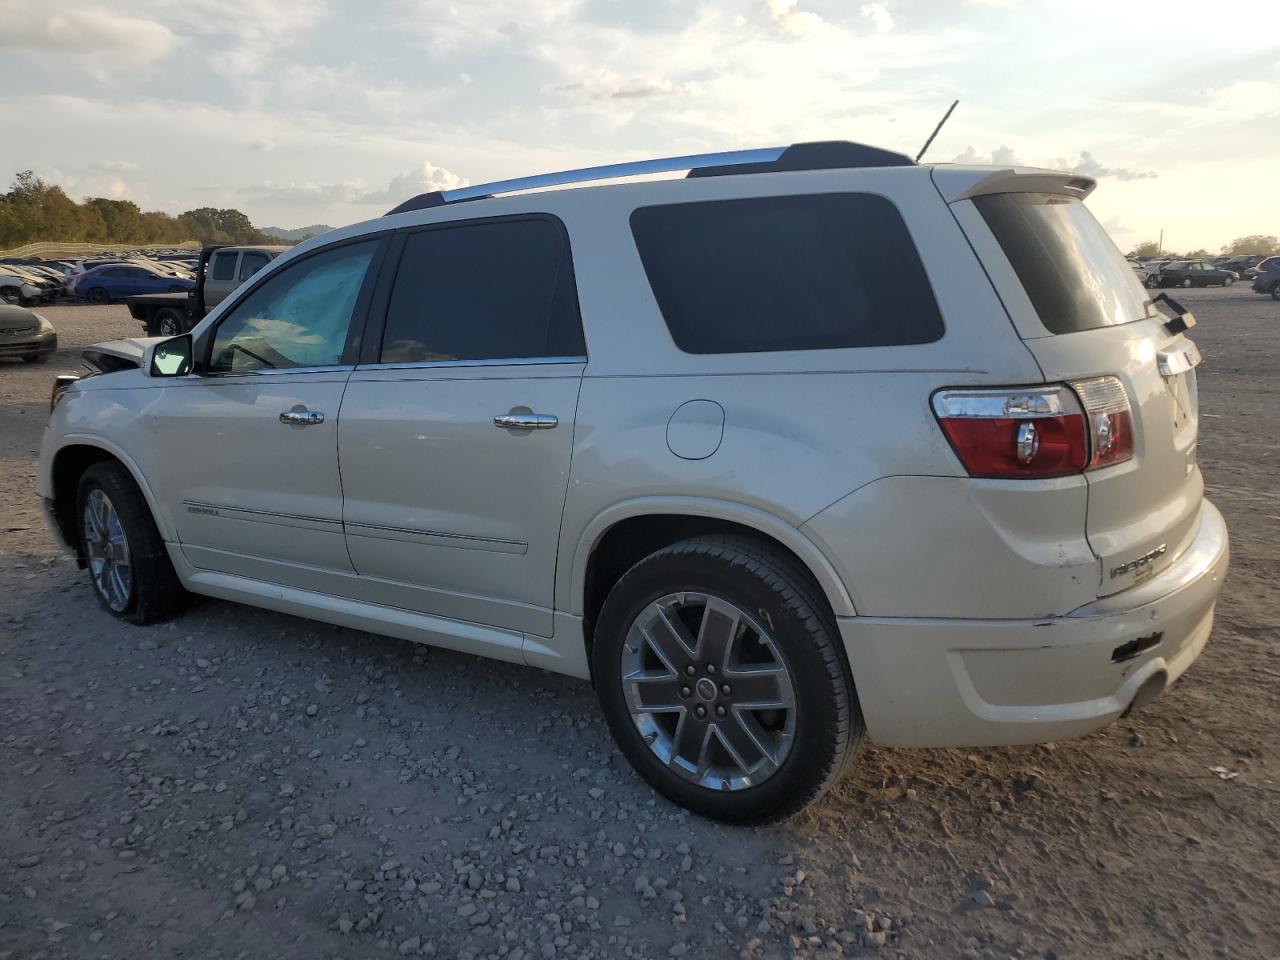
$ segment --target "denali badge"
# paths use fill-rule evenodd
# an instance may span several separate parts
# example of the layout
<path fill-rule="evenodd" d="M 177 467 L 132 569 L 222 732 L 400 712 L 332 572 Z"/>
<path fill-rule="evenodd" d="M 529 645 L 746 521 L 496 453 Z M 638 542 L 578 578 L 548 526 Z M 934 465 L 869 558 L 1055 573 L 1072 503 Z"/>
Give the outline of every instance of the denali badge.
<path fill-rule="evenodd" d="M 189 513 L 203 515 L 218 516 L 219 512 L 216 508 L 204 506 L 188 504 L 187 509 Z"/>
<path fill-rule="evenodd" d="M 1113 579 L 1119 576 L 1140 570 L 1154 560 L 1167 552 L 1167 544 L 1160 544 L 1159 546 L 1129 562 L 1113 568 L 1110 572 L 1110 577 Z"/>

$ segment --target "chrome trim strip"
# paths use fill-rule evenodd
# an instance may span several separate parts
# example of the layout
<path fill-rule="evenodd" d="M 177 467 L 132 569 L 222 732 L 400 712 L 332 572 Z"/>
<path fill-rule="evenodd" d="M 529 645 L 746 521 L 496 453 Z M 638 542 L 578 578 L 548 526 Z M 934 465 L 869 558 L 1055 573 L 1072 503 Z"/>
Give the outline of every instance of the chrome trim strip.
<path fill-rule="evenodd" d="M 349 373 L 356 368 L 352 365 L 331 365 L 325 366 L 273 368 L 239 371 L 216 371 L 190 374 L 188 379 L 206 379 L 248 376 L 264 376 L 294 374 L 325 373 Z"/>
<path fill-rule="evenodd" d="M 525 556 L 528 550 L 527 542 L 400 527 L 371 524 L 347 521 L 344 525 L 348 535 L 369 538 L 469 549 L 477 549 Z"/>
<path fill-rule="evenodd" d="M 536 365 L 582 364 L 587 362 L 587 356 L 575 356 L 571 357 L 552 357 L 423 361 L 359 364 L 356 369 L 362 371 L 403 370 L 443 368 Z"/>
<path fill-rule="evenodd" d="M 786 147 L 774 147 L 652 159 L 562 171 L 475 185 L 441 192 L 441 198 L 447 203 L 490 196 L 494 194 L 507 193 L 582 182 L 713 167 L 772 162 L 781 156 Z"/>
<path fill-rule="evenodd" d="M 216 504 L 183 499 L 182 503 L 189 513 L 206 516 L 227 516 L 233 519 L 253 519 L 268 523 L 273 522 L 288 526 L 296 525 L 284 521 L 299 521 L 303 523 L 330 526 L 341 526 L 341 521 L 304 515 L 281 513 L 241 507 Z M 236 514 L 245 514 L 249 517 L 237 517 Z"/>

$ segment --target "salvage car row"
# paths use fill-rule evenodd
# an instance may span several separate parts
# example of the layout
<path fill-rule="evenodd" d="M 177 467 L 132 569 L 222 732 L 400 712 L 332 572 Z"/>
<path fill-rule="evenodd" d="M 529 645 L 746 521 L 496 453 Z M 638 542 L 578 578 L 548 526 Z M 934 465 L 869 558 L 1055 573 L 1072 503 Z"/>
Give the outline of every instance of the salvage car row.
<path fill-rule="evenodd" d="M 77 260 L 7 259 L 0 262 L 0 304 L 19 305 L 47 303 L 64 298 L 78 299 L 100 304 L 123 300 L 137 294 L 164 292 L 185 292 L 194 286 L 194 257 L 187 252 L 145 256 L 140 254 Z"/>
<path fill-rule="evenodd" d="M 1147 288 L 1229 286 L 1238 280 L 1252 281 L 1252 289 L 1256 292 L 1280 299 L 1280 255 L 1263 258 L 1248 258 L 1246 263 L 1236 259 L 1211 258 L 1207 259 L 1175 260 L 1129 261 L 1135 273 Z"/>

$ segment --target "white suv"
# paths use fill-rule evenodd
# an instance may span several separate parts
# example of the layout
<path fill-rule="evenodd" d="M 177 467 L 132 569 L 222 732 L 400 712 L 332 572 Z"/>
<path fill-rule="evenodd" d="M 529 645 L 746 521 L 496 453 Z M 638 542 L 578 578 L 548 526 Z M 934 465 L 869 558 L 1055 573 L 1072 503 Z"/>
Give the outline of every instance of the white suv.
<path fill-rule="evenodd" d="M 379 219 L 331 232 L 272 261 L 184 337 L 101 344 L 86 354 L 102 372 L 61 388 L 43 441 L 39 482 L 53 525 L 83 561 L 107 610 L 142 625 L 175 613 L 186 590 L 592 679 L 619 748 L 658 791 L 703 815 L 739 822 L 767 822 L 799 811 L 834 780 L 865 734 L 882 745 L 947 746 L 1025 743 L 1088 734 L 1151 699 L 1188 668 L 1207 642 L 1229 551 L 1222 516 L 1205 498 L 1196 458 L 1197 402 L 1190 314 L 1161 315 L 1083 202 L 1093 180 L 1044 170 L 919 165 L 890 152 L 839 142 L 647 162 L 422 195 Z M 687 168 L 689 177 L 572 189 L 529 189 Z"/>

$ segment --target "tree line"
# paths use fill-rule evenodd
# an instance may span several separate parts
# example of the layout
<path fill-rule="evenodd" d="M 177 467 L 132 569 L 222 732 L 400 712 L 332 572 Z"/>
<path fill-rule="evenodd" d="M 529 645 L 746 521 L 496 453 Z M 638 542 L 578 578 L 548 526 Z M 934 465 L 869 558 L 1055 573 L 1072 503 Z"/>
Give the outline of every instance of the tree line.
<path fill-rule="evenodd" d="M 1280 237 L 1269 235 L 1248 235 L 1235 239 L 1221 249 L 1221 255 L 1245 255 L 1268 256 L 1280 255 Z M 1146 260 L 1170 257 L 1185 259 L 1200 259 L 1214 255 L 1209 251 L 1202 248 L 1182 255 L 1161 249 L 1156 241 L 1147 241 L 1136 246 L 1128 255 L 1140 260 Z"/>
<path fill-rule="evenodd" d="M 175 217 L 159 211 L 143 211 L 133 201 L 91 197 L 78 204 L 58 186 L 47 183 L 29 169 L 17 174 L 9 191 L 0 195 L 0 249 L 35 242 L 80 242 L 162 244 L 195 240 L 201 243 L 263 244 L 280 242 L 256 229 L 247 216 L 239 210 L 204 207 L 184 212 Z"/>

